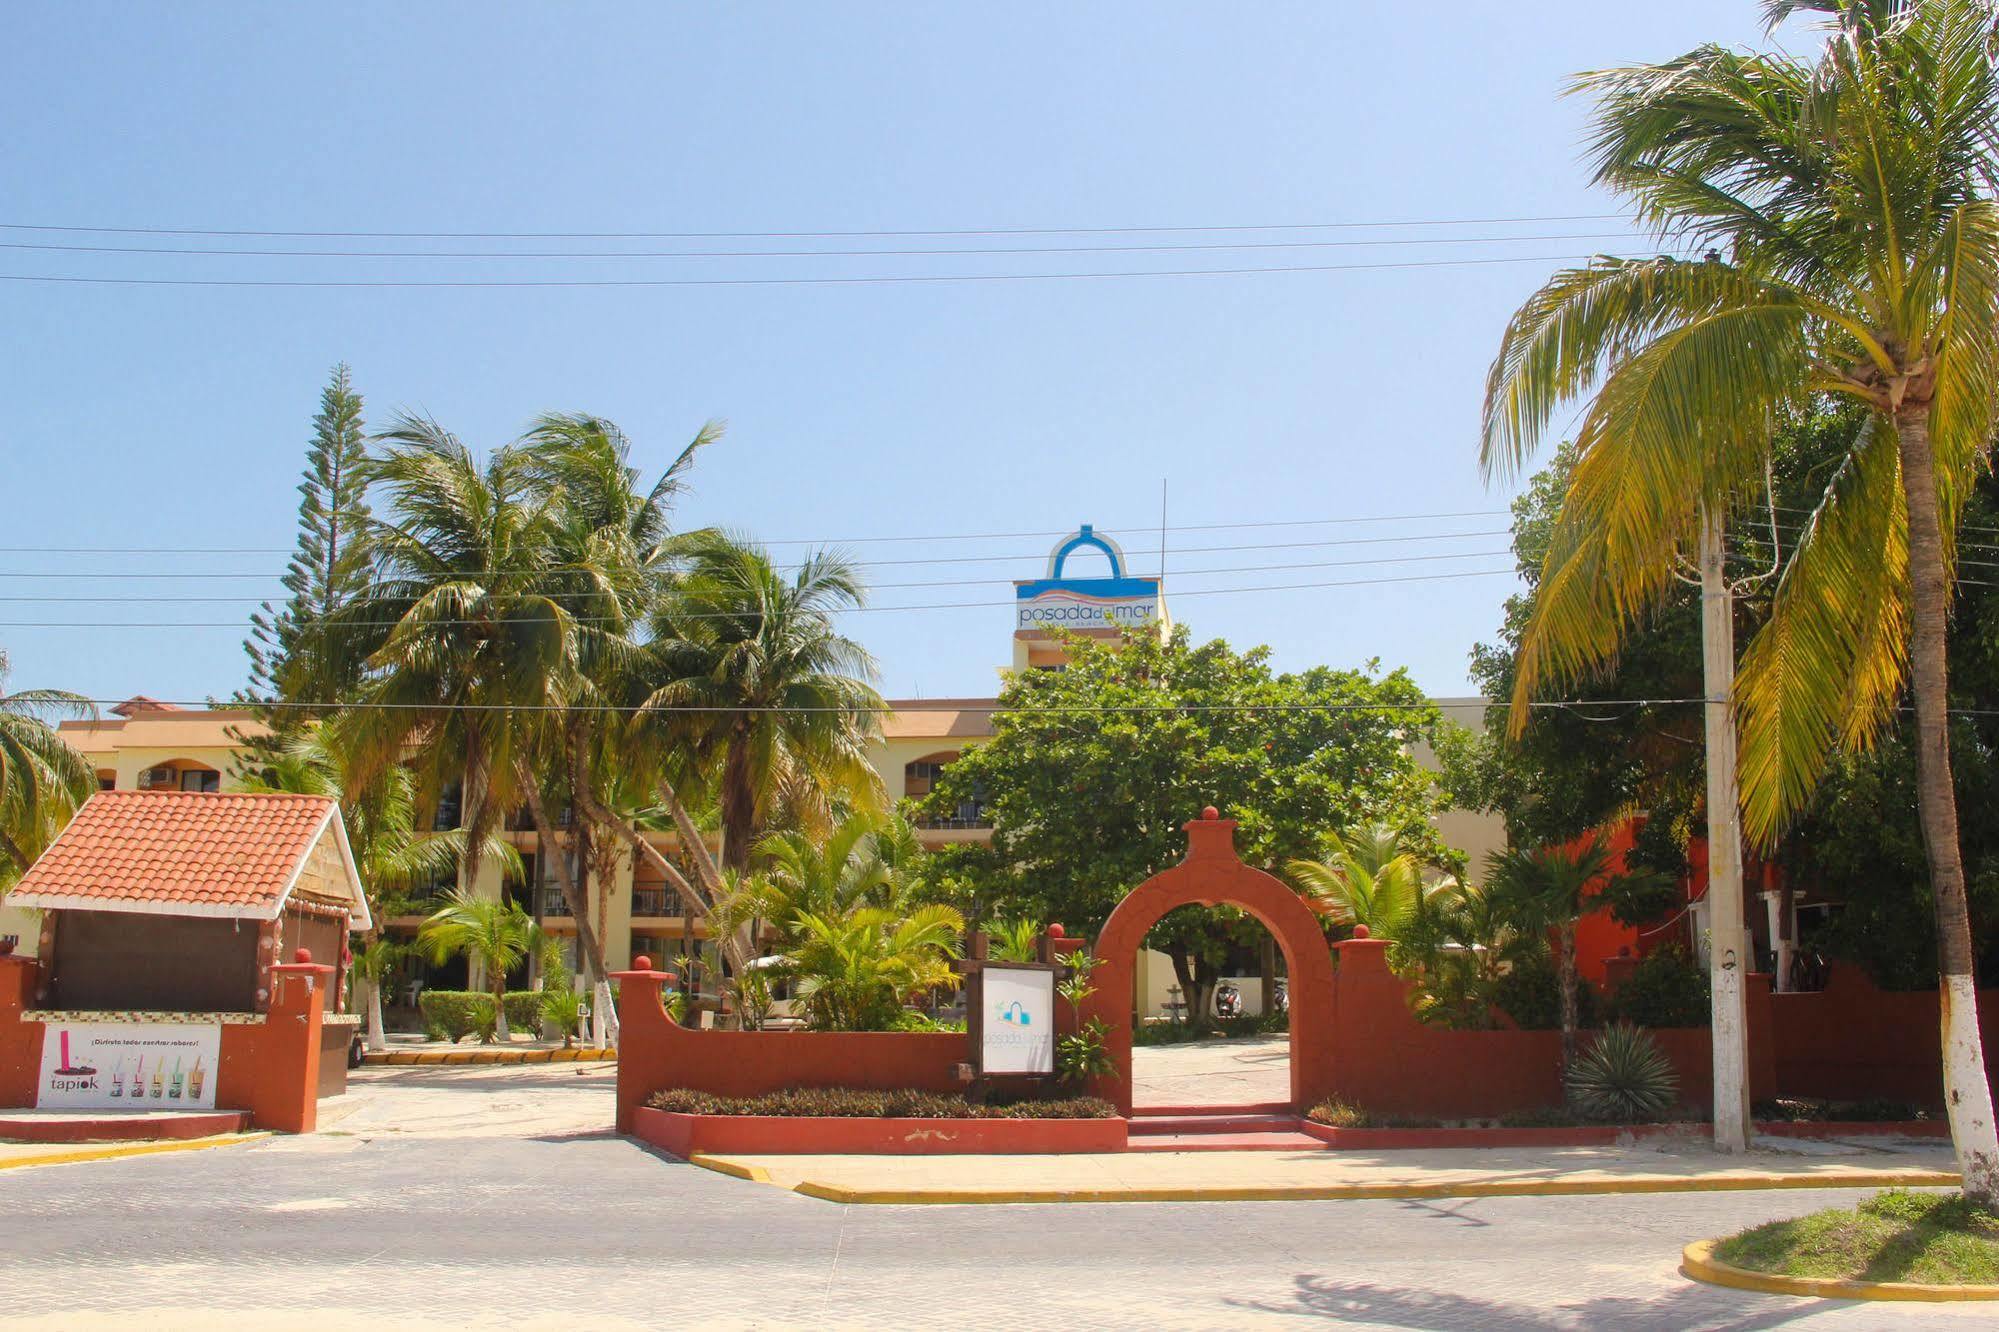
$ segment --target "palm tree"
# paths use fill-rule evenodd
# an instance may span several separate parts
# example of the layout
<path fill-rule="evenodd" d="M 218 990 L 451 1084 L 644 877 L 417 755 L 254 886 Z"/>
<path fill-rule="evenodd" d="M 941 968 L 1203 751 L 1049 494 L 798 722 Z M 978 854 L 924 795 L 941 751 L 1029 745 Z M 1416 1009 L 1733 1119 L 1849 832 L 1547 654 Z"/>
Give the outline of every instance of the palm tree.
<path fill-rule="evenodd" d="M 495 1034 L 504 1043 L 510 1036 L 504 1005 L 507 973 L 541 945 L 541 933 L 531 918 L 516 904 L 483 897 L 464 887 L 453 890 L 444 906 L 427 918 L 419 928 L 417 942 L 437 963 L 462 953 L 484 971 L 496 1014 Z"/>
<path fill-rule="evenodd" d="M 0 650 L 0 887 L 22 875 L 96 786 L 95 774 L 79 753 L 68 745 L 48 722 L 51 717 L 95 717 L 95 707 L 86 698 L 63 691 L 42 689 L 7 693 L 4 687 L 9 668 L 7 654 Z"/>
<path fill-rule="evenodd" d="M 1364 926 L 1372 938 L 1391 941 L 1400 939 L 1428 898 L 1439 891 L 1439 885 L 1425 885 L 1421 865 L 1414 856 L 1401 850 L 1400 836 L 1392 829 L 1377 824 L 1348 839 L 1332 835 L 1332 855 L 1321 861 L 1293 859 L 1286 868 L 1295 885 L 1316 901 L 1322 913 L 1342 926 Z"/>
<path fill-rule="evenodd" d="M 240 790 L 322 795 L 338 801 L 348 838 L 376 925 L 354 957 L 357 997 L 364 1005 L 369 1050 L 386 1049 L 381 990 L 382 977 L 400 958 L 401 950 L 381 934 L 381 921 L 402 909 L 412 895 L 426 895 L 431 886 L 453 873 L 461 858 L 466 836 L 464 830 L 427 831 L 420 825 L 417 776 L 406 764 L 393 764 L 377 772 L 365 785 L 352 784 L 353 760 L 341 747 L 346 733 L 337 725 L 322 722 L 298 732 L 259 769 L 237 781 Z M 499 861 L 507 878 L 521 878 L 519 853 L 493 830 L 481 854 Z"/>
<path fill-rule="evenodd" d="M 575 663 L 575 624 L 557 594 L 551 501 L 533 487 L 529 459 L 520 447 L 503 447 L 482 467 L 459 440 L 430 419 L 404 415 L 382 436 L 389 448 L 369 462 L 370 487 L 388 492 L 390 517 L 371 521 L 368 532 L 379 570 L 366 595 L 335 619 L 340 629 L 372 640 L 368 676 L 350 710 L 351 744 L 364 777 L 417 751 L 426 795 L 459 778 L 463 822 L 470 836 L 460 880 L 476 883 L 484 835 L 519 803 L 519 758 L 541 723 L 535 712 L 559 697 L 558 684 Z"/>
<path fill-rule="evenodd" d="M 1936 905 L 1949 1117 L 1970 1196 L 1999 1206 L 1999 1144 L 1978 1030 L 1969 922 L 1950 761 L 1945 643 L 1959 510 L 1991 448 L 1999 389 L 1999 88 L 1990 47 L 1996 17 L 1990 0 L 1772 0 L 1765 12 L 1774 22 L 1803 9 L 1837 14 L 1832 35 L 1815 61 L 1706 46 L 1662 65 L 1611 69 L 1578 80 L 1599 101 L 1593 145 L 1597 182 L 1628 198 L 1665 241 L 1706 253 L 1704 259 L 1601 260 L 1557 275 L 1512 318 L 1488 379 L 1481 461 L 1490 476 L 1518 469 L 1566 403 L 1589 397 L 1576 440 L 1580 451 L 1521 653 L 1517 705 L 1612 658 L 1628 625 L 1658 601 L 1699 523 L 1761 493 L 1772 419 L 1824 399 L 1858 404 L 1867 420 L 1826 485 L 1777 586 L 1769 621 L 1746 650 L 1740 682 L 1742 808 L 1749 835 L 1767 847 L 1805 801 L 1835 746 L 1867 746 L 1894 717 L 1905 688 L 1913 694 L 1920 818 Z"/>
<path fill-rule="evenodd" d="M 524 779 L 523 791 L 562 891 L 575 912 L 593 903 L 592 878 L 602 885 L 612 837 L 620 838 L 662 870 L 692 912 L 706 915 L 714 895 L 695 888 L 633 828 L 629 810 L 653 756 L 629 754 L 616 708 L 630 701 L 640 655 L 635 636 L 663 592 L 676 547 L 670 524 L 672 502 L 682 493 L 695 455 L 722 435 L 719 422 L 704 426 L 649 489 L 641 487 L 627 437 L 611 422 L 594 416 L 553 414 L 538 418 L 519 444 L 532 490 L 549 498 L 555 556 L 547 582 L 573 616 L 575 658 L 560 684 L 561 706 L 545 719 L 541 768 L 560 775 L 576 814 L 574 866 L 561 852 L 537 789 Z M 594 997 L 592 1011 L 600 1042 L 607 1039 L 614 1016 L 605 961 L 594 930 L 578 935 Z M 705 861 L 705 846 L 694 850 Z"/>
<path fill-rule="evenodd" d="M 1578 1021 L 1577 926 L 1582 917 L 1618 899 L 1654 886 L 1659 877 L 1652 872 L 1615 869 L 1616 855 L 1599 833 L 1568 844 L 1536 847 L 1509 847 L 1489 855 L 1486 892 L 1499 915 L 1523 935 L 1549 938 L 1556 952 L 1562 1031 L 1562 1060 L 1564 1077 L 1575 1056 Z"/>
<path fill-rule="evenodd" d="M 935 904 L 904 913 L 866 906 L 834 917 L 809 912 L 796 918 L 797 939 L 787 971 L 799 980 L 809 1024 L 823 1030 L 867 1031 L 888 1029 L 898 1020 L 904 1000 L 955 981 L 950 959 L 958 955 L 963 918 L 954 908 Z"/>
<path fill-rule="evenodd" d="M 650 669 L 654 685 L 643 707 L 645 723 L 714 774 L 722 815 L 722 866 L 739 871 L 748 867 L 755 839 L 779 800 L 827 816 L 842 802 L 877 808 L 882 800 L 879 778 L 866 759 L 865 746 L 878 732 L 883 701 L 870 684 L 874 663 L 860 644 L 836 631 L 833 613 L 863 603 L 863 589 L 852 562 L 824 551 L 809 558 L 787 579 L 759 547 L 725 536 L 704 532 L 688 539 L 685 568 L 654 619 Z"/>

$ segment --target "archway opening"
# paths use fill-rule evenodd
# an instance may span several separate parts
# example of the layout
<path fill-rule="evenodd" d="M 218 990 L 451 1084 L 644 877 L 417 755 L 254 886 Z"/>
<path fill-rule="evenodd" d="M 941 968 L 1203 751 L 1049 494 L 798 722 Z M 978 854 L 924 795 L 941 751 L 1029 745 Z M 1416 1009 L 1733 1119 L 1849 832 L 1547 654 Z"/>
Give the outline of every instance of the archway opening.
<path fill-rule="evenodd" d="M 1132 1100 L 1135 1108 L 1276 1106 L 1290 1103 L 1292 1049 L 1288 1009 L 1288 962 L 1280 942 L 1256 916 L 1246 911 L 1189 904 L 1167 912 L 1149 934 L 1134 966 Z"/>

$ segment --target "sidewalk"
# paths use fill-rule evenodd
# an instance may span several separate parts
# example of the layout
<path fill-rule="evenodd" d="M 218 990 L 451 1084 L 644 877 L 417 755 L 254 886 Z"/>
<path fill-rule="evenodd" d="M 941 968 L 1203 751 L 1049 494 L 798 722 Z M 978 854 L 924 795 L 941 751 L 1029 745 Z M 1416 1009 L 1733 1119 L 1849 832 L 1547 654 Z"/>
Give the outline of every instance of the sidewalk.
<path fill-rule="evenodd" d="M 363 1066 L 399 1066 L 453 1064 L 519 1064 L 615 1061 L 618 1055 L 614 1048 L 599 1050 L 580 1038 L 565 1050 L 561 1041 L 548 1041 L 516 1035 L 504 1043 L 481 1043 L 474 1037 L 461 1042 L 433 1041 L 415 1035 L 389 1034 L 386 1051 L 364 1053 Z"/>
<path fill-rule="evenodd" d="M 1058 1156 L 694 1156 L 695 1165 L 831 1201 L 880 1204 L 1332 1199 L 1548 1195 L 1753 1189 L 1956 1186 L 1960 1181 L 1949 1147 L 1932 1141 L 1851 1139 L 1801 1144 L 1765 1142 L 1741 1157 L 1722 1156 L 1697 1141 L 1648 1142 L 1627 1147 L 1376 1152 L 1325 1150 L 1290 1152 L 1123 1153 Z"/>

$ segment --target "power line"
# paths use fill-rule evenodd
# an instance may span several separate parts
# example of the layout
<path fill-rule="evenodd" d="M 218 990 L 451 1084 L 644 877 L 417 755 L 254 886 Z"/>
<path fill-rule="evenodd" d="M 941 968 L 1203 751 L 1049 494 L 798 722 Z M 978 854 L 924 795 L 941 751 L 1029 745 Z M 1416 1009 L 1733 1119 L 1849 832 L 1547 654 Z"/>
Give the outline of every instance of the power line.
<path fill-rule="evenodd" d="M 1440 260 L 1389 261 L 1353 264 L 1256 266 L 1223 268 L 1021 273 L 646 279 L 631 278 L 410 280 L 223 279 L 0 274 L 0 281 L 37 284 L 239 288 L 344 289 L 532 289 L 894 285 L 1210 277 L 1441 268 L 1499 264 L 1576 262 L 1601 257 L 1590 255 L 1529 255 Z"/>
<path fill-rule="evenodd" d="M 1181 532 L 1361 524 L 1507 516 L 1509 509 L 1479 510 L 1341 517 L 1317 519 L 1261 520 L 1230 523 L 1174 524 L 1167 530 Z M 884 535 L 838 538 L 759 539 L 758 544 L 766 546 L 789 545 L 844 546 L 862 544 L 1054 538 L 1075 535 L 1075 529 L 915 535 Z M 151 545 L 135 547 L 68 547 L 0 546 L 0 553 L 173 555 L 180 554 L 291 554 L 294 547 L 175 547 Z M 1149 537 L 1158 528 L 1098 527 L 1093 529 L 1103 536 L 1122 537 L 1142 533 Z"/>
<path fill-rule="evenodd" d="M 757 259 L 1070 255 L 1316 249 L 1394 246 L 1475 245 L 1643 239 L 1627 231 L 1499 236 L 1461 236 L 1323 240 L 1280 240 L 1073 246 L 927 247 L 852 249 L 757 250 L 580 251 L 318 250 L 243 248 L 220 249 L 180 246 L 122 246 L 0 241 L 0 250 L 27 252 L 182 256 L 186 257 L 421 260 L 566 260 Z"/>
<path fill-rule="evenodd" d="M 1450 573 L 1226 588 L 1194 589 L 1174 593 L 1177 598 L 1273 591 L 1313 590 L 1326 588 L 1437 581 L 1484 576 L 1513 575 L 1515 570 L 1507 569 L 1454 571 Z M 215 622 L 132 622 L 126 621 L 0 622 L 0 628 L 133 628 L 152 629 L 217 628 L 244 629 L 243 620 Z M 971 609 L 1000 609 L 1018 605 L 1013 601 L 988 601 L 879 606 L 850 606 L 829 608 L 828 614 L 869 613 Z M 571 616 L 563 618 L 569 623 L 628 623 L 631 617 L 595 617 Z M 683 614 L 676 619 L 741 619 L 743 615 L 732 612 Z M 401 621 L 345 621 L 343 628 L 392 628 Z M 487 620 L 441 618 L 426 621 L 431 625 L 486 624 Z M 555 622 L 555 617 L 528 617 L 509 618 L 509 625 Z"/>
<path fill-rule="evenodd" d="M 1219 553 L 1266 550 L 1284 550 L 1482 538 L 1509 535 L 1506 529 L 1282 542 L 1182 547 L 1172 550 L 1170 554 Z M 0 571 L 0 577 L 50 577 L 100 579 L 119 577 L 180 580 L 256 578 L 267 579 L 281 577 L 283 573 L 243 573 L 207 570 L 184 573 L 145 570 L 127 574 L 111 571 L 81 571 L 67 570 L 44 573 L 28 571 Z M 1023 554 L 929 557 L 852 562 L 856 567 L 871 568 L 936 565 L 1040 562 L 1046 558 L 1045 551 Z M 482 577 L 520 573 L 553 574 L 555 570 L 468 569 L 451 571 L 458 577 Z M 780 568 L 800 567 L 787 563 Z"/>
<path fill-rule="evenodd" d="M 1421 555 L 1405 555 L 1363 559 L 1251 565 L 1179 570 L 1174 577 L 1285 571 L 1512 556 L 1509 550 L 1490 550 Z M 255 593 L 224 596 L 145 595 L 141 596 L 0 595 L 0 603 L 129 604 L 175 603 L 230 604 L 256 603 L 277 600 Z M 871 584 L 868 592 L 907 588 L 1012 586 L 1017 579 L 949 579 Z M 536 593 L 537 597 L 558 601 L 599 599 L 603 594 L 590 591 Z M 1175 592 L 1175 596 L 1190 594 L 1193 589 Z M 35 575 L 0 575 L 6 577 Z"/>
<path fill-rule="evenodd" d="M 100 234 L 229 237 L 272 239 L 584 240 L 778 240 L 1035 235 L 1080 235 L 1309 230 L 1376 229 L 1616 220 L 1627 214 L 1601 214 L 1292 223 L 1057 227 L 1002 227 L 913 230 L 736 231 L 513 232 L 333 231 L 216 229 L 0 223 L 0 230 Z"/>

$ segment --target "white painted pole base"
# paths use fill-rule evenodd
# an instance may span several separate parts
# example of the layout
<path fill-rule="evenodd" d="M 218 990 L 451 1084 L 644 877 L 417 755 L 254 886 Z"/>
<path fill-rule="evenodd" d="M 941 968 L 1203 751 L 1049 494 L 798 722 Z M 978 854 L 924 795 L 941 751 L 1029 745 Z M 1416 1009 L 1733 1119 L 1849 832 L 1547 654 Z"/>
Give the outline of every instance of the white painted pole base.
<path fill-rule="evenodd" d="M 1713 1029 L 1714 1142 L 1719 1151 L 1740 1152 L 1748 1150 L 1751 1128 L 1746 1057 L 1747 1032 L 1745 986 L 1748 932 L 1738 929 L 1732 938 L 1719 932 L 1711 939 L 1711 1017 Z"/>
<path fill-rule="evenodd" d="M 1971 976 L 1944 976 L 1940 989 L 1945 1095 L 1950 1126 L 1964 1180 L 1965 1193 L 1992 1203 L 1999 1202 L 1999 1138 L 1978 1023 L 1976 993 Z"/>

